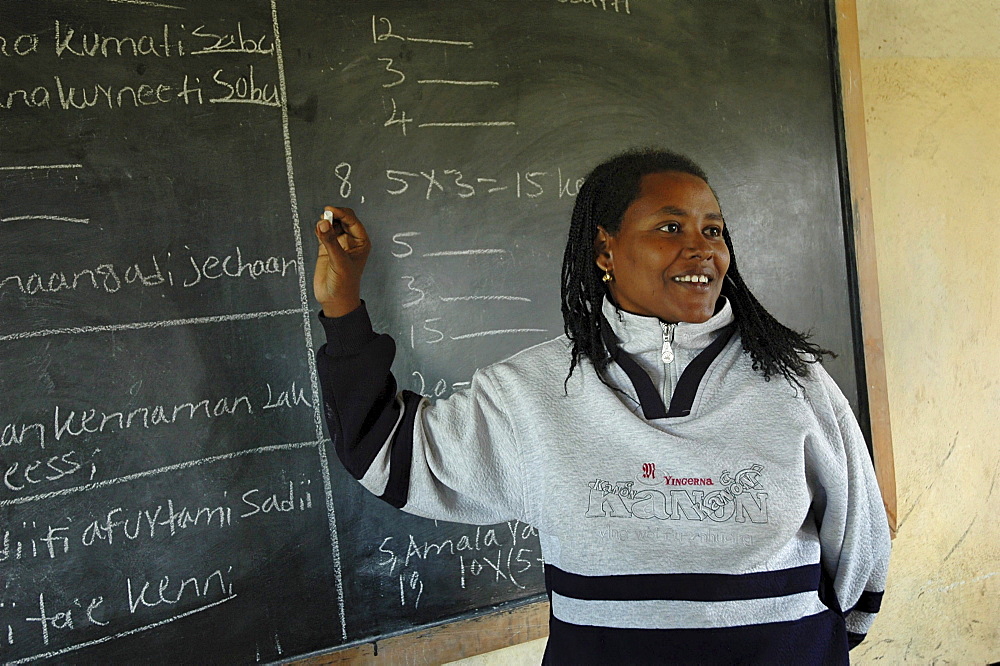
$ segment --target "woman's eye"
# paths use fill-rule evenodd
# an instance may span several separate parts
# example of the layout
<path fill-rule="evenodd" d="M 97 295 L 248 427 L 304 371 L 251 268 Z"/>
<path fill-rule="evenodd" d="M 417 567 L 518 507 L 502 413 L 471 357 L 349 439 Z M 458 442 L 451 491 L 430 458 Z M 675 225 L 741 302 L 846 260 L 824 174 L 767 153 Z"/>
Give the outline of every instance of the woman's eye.
<path fill-rule="evenodd" d="M 718 237 L 722 236 L 722 230 L 720 227 L 716 227 L 712 226 L 714 227 L 709 227 L 706 231 L 707 234 L 713 237 Z"/>
<path fill-rule="evenodd" d="M 669 233 L 677 233 L 680 229 L 680 225 L 675 222 L 669 222 L 661 225 L 660 229 L 665 231 Z"/>

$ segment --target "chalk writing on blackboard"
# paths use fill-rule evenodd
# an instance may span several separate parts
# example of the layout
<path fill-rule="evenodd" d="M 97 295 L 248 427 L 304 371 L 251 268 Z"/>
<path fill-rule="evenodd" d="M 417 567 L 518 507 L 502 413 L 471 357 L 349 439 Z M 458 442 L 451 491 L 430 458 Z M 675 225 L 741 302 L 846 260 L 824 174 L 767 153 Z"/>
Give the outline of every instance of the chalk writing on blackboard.
<path fill-rule="evenodd" d="M 127 286 L 152 287 L 191 288 L 203 282 L 225 279 L 243 279 L 256 280 L 265 276 L 290 277 L 298 272 L 298 258 L 271 256 L 262 258 L 246 257 L 239 245 L 223 256 L 193 252 L 177 258 L 169 251 L 124 266 L 108 262 L 86 268 L 52 269 L 28 274 L 0 275 L 0 290 L 7 289 L 30 295 L 49 294 L 80 289 L 88 289 L 114 295 Z"/>
<path fill-rule="evenodd" d="M 0 434 L 0 447 L 19 447 L 30 456 L 40 454 L 51 444 L 87 435 L 121 433 L 131 430 L 142 431 L 201 422 L 205 423 L 253 414 L 255 409 L 264 410 L 313 406 L 303 387 L 293 381 L 287 386 L 264 382 L 264 389 L 252 398 L 246 394 L 234 394 L 135 407 L 132 399 L 128 407 L 92 407 L 88 409 L 65 408 L 57 404 L 43 417 L 33 422 L 24 421 L 5 423 Z M 42 480 L 53 481 L 74 473 L 80 468 L 79 456 L 72 453 L 59 457 L 54 456 L 43 466 L 38 460 L 22 464 L 13 461 L 3 471 L 3 484 L 10 490 L 18 491 L 41 484 Z M 20 476 L 28 483 L 20 485 L 11 480 Z M 96 469 L 91 462 L 90 481 L 94 478 Z M 68 470 L 62 468 L 68 465 L 73 467 Z"/>
<path fill-rule="evenodd" d="M 463 199 L 494 194 L 505 191 L 517 198 L 535 199 L 547 195 L 561 198 L 575 196 L 583 182 L 583 178 L 574 178 L 565 175 L 561 167 L 549 170 L 518 170 L 502 179 L 498 178 L 466 175 L 460 170 L 452 168 L 438 169 L 432 168 L 415 171 L 392 169 L 385 169 L 385 179 L 392 182 L 386 184 L 385 193 L 396 197 L 411 192 L 422 193 L 424 200 L 431 201 L 433 197 L 452 196 Z"/>
<path fill-rule="evenodd" d="M 275 107 L 281 105 L 276 83 L 261 78 L 261 73 L 251 63 L 243 67 L 218 68 L 200 73 L 186 73 L 171 80 L 133 84 L 104 81 L 82 81 L 77 75 L 55 74 L 31 87 L 0 90 L 0 109 L 19 107 L 69 110 L 139 108 L 170 104 L 241 103 Z M 245 35 L 242 22 L 238 22 L 235 32 L 213 31 L 201 25 L 187 31 L 182 24 L 162 23 L 162 31 L 152 34 L 104 34 L 85 29 L 55 18 L 52 45 L 57 58 L 156 58 L 161 59 L 238 53 L 243 55 L 273 57 L 275 43 L 268 32 Z M 36 32 L 9 38 L 0 36 L 0 53 L 9 57 L 24 57 L 39 53 L 44 46 Z"/>
<path fill-rule="evenodd" d="M 390 536 L 382 537 L 377 550 L 377 564 L 381 575 L 398 579 L 401 606 L 411 605 L 417 609 L 428 577 L 421 575 L 422 567 L 434 562 L 437 569 L 444 565 L 455 583 L 463 590 L 480 585 L 499 585 L 525 589 L 520 581 L 544 564 L 537 546 L 537 530 L 530 525 L 516 521 L 509 521 L 500 527 L 466 527 L 459 536 L 432 541 L 407 534 L 405 540 Z"/>
<path fill-rule="evenodd" d="M 476 369 L 559 333 L 558 266 L 570 210 L 589 166 L 628 146 L 662 142 L 708 161 L 734 217 L 752 219 L 745 239 L 767 238 L 767 216 L 793 209 L 802 220 L 832 221 L 811 244 L 823 252 L 802 262 L 815 274 L 838 275 L 836 252 L 839 214 L 830 137 L 827 17 L 820 6 L 789 0 L 759 0 L 679 13 L 625 0 L 498 0 L 464 3 L 342 1 L 330 7 L 270 0 L 38 2 L 15 4 L 0 31 L 0 233 L 4 250 L 0 270 L 0 511 L 0 562 L 11 585 L 0 587 L 0 661 L 268 661 L 400 631 L 534 596 L 544 588 L 538 536 L 523 522 L 472 528 L 401 515 L 363 492 L 335 462 L 311 360 L 320 338 L 308 282 L 314 255 L 311 226 L 324 205 L 355 206 L 374 239 L 365 297 L 376 329 L 395 337 L 399 385 L 436 399 L 467 389 Z M 849 341 L 840 288 L 822 285 L 805 295 L 824 311 L 802 316 L 826 336 L 830 319 Z M 763 16 L 777 17 L 789 39 L 757 43 Z M 749 185 L 732 164 L 781 172 Z M 769 252 L 746 252 L 766 275 Z M 776 145 L 761 135 L 780 130 L 788 141 Z M 776 301 L 796 300 L 797 280 Z M 811 146 L 789 160 L 785 146 Z"/>
<path fill-rule="evenodd" d="M 380 43 L 391 41 L 454 47 L 474 48 L 474 42 L 466 40 L 409 36 L 394 32 L 393 25 L 389 17 L 372 15 L 371 23 L 372 41 L 377 47 Z M 416 128 L 481 128 L 512 127 L 516 125 L 516 121 L 504 119 L 451 119 L 449 120 L 427 120 L 417 123 Z M 415 83 L 423 85 L 456 86 L 470 88 L 496 88 L 501 86 L 499 81 L 489 79 L 469 78 L 435 77 L 433 78 L 418 78 Z M 381 88 L 393 88 L 407 82 L 407 75 L 395 58 L 383 57 L 376 57 L 377 62 L 384 64 L 384 73 L 388 75 L 388 80 L 381 84 Z M 387 102 L 391 107 L 388 117 L 382 125 L 388 129 L 397 124 L 403 136 L 407 136 L 407 127 L 414 122 L 414 118 L 397 105 L 396 97 L 390 97 Z"/>
<path fill-rule="evenodd" d="M 560 4 L 581 5 L 608 12 L 628 14 L 631 14 L 630 0 L 557 0 Z"/>

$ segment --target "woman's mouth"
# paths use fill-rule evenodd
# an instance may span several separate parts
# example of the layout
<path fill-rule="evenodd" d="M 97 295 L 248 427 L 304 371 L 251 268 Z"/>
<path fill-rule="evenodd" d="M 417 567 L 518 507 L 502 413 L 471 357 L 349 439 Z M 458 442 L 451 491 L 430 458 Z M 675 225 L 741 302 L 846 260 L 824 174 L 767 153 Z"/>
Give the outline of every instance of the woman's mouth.
<path fill-rule="evenodd" d="M 683 275 L 672 278 L 673 282 L 696 284 L 707 284 L 713 280 L 706 275 Z"/>

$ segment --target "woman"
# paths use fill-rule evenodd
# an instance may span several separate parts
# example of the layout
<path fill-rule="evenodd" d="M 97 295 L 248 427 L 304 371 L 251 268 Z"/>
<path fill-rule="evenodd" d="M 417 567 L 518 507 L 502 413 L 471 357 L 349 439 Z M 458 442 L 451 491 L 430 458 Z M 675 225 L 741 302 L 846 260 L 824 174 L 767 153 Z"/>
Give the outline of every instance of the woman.
<path fill-rule="evenodd" d="M 363 227 L 350 210 L 329 208 L 335 220 L 316 224 L 320 247 L 314 286 L 328 340 L 317 356 L 331 434 L 342 463 L 367 489 L 408 512 L 437 519 L 488 524 L 516 518 L 538 527 L 552 612 L 545 662 L 846 663 L 848 649 L 862 640 L 882 599 L 889 549 L 887 523 L 866 446 L 847 401 L 817 360 L 826 352 L 772 319 L 740 279 L 722 211 L 702 169 L 681 155 L 636 150 L 597 166 L 579 191 L 564 259 L 562 297 L 566 336 L 533 347 L 476 373 L 469 389 L 435 403 L 405 390 L 398 394 L 391 372 L 393 339 L 373 332 L 360 297 L 360 279 L 370 245 Z"/>

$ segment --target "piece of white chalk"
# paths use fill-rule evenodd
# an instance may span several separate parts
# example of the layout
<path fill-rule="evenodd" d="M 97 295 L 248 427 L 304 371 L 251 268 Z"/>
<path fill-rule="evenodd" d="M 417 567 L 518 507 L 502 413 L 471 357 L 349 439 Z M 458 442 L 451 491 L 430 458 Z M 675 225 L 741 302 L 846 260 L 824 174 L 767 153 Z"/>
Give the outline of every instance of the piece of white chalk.
<path fill-rule="evenodd" d="M 323 219 L 328 221 L 332 221 L 334 218 L 333 213 L 330 211 L 324 211 L 323 214 Z"/>

